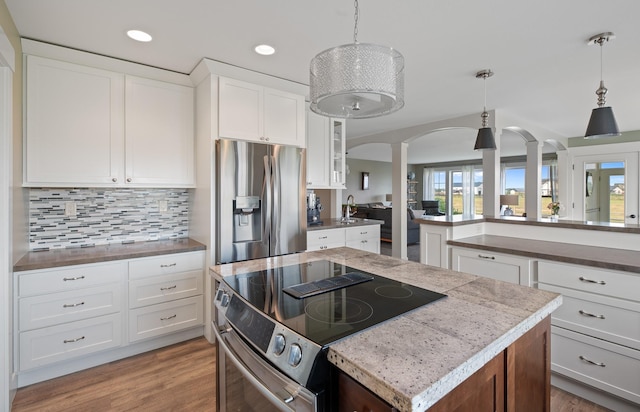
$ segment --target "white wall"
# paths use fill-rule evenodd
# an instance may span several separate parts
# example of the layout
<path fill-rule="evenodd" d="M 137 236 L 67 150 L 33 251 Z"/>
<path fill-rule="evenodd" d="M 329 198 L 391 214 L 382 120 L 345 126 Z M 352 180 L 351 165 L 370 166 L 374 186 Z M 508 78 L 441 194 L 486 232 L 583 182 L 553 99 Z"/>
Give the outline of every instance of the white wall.
<path fill-rule="evenodd" d="M 346 190 L 342 190 L 342 202 L 345 203 L 348 195 L 353 194 L 356 203 L 385 202 L 385 195 L 392 193 L 392 164 L 389 162 L 382 162 L 347 158 L 346 162 L 349 167 L 349 173 L 346 177 Z M 369 190 L 362 190 L 362 172 L 369 172 Z"/>

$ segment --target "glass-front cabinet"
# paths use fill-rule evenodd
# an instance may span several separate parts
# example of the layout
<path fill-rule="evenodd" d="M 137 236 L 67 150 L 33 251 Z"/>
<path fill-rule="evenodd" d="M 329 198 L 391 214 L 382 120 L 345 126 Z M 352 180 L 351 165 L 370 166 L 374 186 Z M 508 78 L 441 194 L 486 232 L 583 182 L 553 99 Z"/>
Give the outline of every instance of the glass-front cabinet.
<path fill-rule="evenodd" d="M 308 110 L 307 115 L 307 189 L 345 189 L 345 166 L 345 120 L 325 117 L 318 115 Z"/>
<path fill-rule="evenodd" d="M 330 118 L 331 149 L 330 151 L 332 158 L 332 170 L 330 178 L 330 186 L 333 188 L 345 188 L 346 169 L 345 171 L 346 164 L 345 157 L 346 152 L 345 141 L 345 120 Z"/>

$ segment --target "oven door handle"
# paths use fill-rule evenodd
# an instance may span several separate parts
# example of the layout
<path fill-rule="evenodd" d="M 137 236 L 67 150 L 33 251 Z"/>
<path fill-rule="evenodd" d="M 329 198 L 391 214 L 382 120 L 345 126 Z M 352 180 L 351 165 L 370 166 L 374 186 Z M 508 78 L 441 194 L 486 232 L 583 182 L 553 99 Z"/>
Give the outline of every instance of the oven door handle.
<path fill-rule="evenodd" d="M 220 331 L 217 327 L 213 327 L 220 348 L 222 348 L 227 356 L 234 364 L 246 379 L 248 379 L 257 390 L 264 396 L 270 400 L 280 409 L 283 411 L 295 411 L 288 406 L 294 399 L 295 394 L 291 394 L 283 388 L 281 388 L 281 393 L 275 394 L 266 387 L 259 378 L 255 376 L 239 358 L 235 355 L 234 351 L 230 348 L 226 342 L 225 335 L 232 332 L 225 328 Z"/>

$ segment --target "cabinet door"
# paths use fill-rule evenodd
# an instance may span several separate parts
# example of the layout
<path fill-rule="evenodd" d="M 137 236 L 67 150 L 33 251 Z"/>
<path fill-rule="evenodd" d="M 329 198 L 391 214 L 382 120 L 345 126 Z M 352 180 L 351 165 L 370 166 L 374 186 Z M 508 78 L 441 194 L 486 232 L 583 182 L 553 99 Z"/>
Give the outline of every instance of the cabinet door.
<path fill-rule="evenodd" d="M 323 116 L 318 115 L 308 110 L 307 115 L 307 188 L 327 188 L 331 185 L 329 184 L 330 170 L 330 155 L 331 147 L 330 140 L 329 119 Z"/>
<path fill-rule="evenodd" d="M 117 73 L 34 56 L 26 56 L 26 104 L 24 186 L 92 185 L 103 186 L 122 182 L 124 170 L 123 164 L 124 142 L 124 76 Z"/>
<path fill-rule="evenodd" d="M 330 140 L 331 144 L 330 153 L 332 170 L 330 172 L 330 186 L 333 188 L 345 188 L 346 170 L 346 161 L 345 157 L 346 153 L 345 138 L 346 128 L 344 119 L 332 119 L 329 120 L 330 128 Z"/>
<path fill-rule="evenodd" d="M 219 136 L 228 138 L 257 141 L 263 141 L 264 137 L 263 133 L 264 127 L 263 109 L 264 103 L 264 92 L 263 87 L 242 81 L 220 77 L 219 82 Z"/>
<path fill-rule="evenodd" d="M 368 226 L 364 226 L 350 227 L 345 229 L 346 246 L 349 247 L 375 253 L 380 253 L 380 225 L 370 225 Z"/>
<path fill-rule="evenodd" d="M 194 185 L 194 101 L 193 88 L 149 79 L 126 76 L 126 184 L 150 186 L 188 187 Z"/>
<path fill-rule="evenodd" d="M 531 262 L 529 259 L 489 252 L 481 250 L 452 247 L 451 250 L 452 270 L 469 273 L 494 279 L 528 286 L 533 286 L 533 280 L 531 276 Z"/>
<path fill-rule="evenodd" d="M 296 146 L 301 147 L 305 147 L 305 110 L 304 97 L 299 95 L 268 88 L 264 88 L 264 138 L 267 142 Z"/>

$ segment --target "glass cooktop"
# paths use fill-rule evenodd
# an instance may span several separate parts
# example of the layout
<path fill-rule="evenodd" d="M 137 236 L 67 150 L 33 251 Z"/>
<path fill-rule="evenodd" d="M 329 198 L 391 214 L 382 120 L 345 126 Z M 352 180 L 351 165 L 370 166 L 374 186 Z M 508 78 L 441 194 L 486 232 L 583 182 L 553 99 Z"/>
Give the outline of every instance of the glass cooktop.
<path fill-rule="evenodd" d="M 324 260 L 304 264 L 287 266 L 224 277 L 224 281 L 253 307 L 317 344 L 324 346 L 345 337 L 442 298 L 446 295 L 399 282 L 347 266 Z M 326 280 L 341 280 L 345 277 L 367 278 L 367 280 L 303 298 L 295 297 L 284 291 L 286 289 L 299 288 L 301 284 L 322 284 Z"/>

